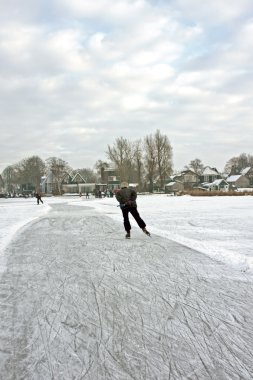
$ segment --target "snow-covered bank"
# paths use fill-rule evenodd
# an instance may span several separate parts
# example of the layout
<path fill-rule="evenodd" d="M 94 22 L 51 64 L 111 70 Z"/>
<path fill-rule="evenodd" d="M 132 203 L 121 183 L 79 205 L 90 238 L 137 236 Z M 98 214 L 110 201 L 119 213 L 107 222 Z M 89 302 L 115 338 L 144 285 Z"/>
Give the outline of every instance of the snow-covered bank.
<path fill-rule="evenodd" d="M 62 199 L 56 198 L 48 198 L 44 199 L 44 204 L 37 205 L 37 202 L 35 198 L 16 198 L 12 199 L 0 199 L 0 273 L 4 271 L 5 267 L 4 249 L 5 249 L 20 228 L 32 221 L 42 216 L 47 213 L 50 209 L 50 203 L 62 202 Z"/>
<path fill-rule="evenodd" d="M 0 206 L 0 252 L 4 249 L 18 230 L 20 228 L 31 221 L 40 216 L 46 213 L 50 208 L 48 204 L 44 204 L 39 206 L 39 208 L 36 204 L 36 199 L 22 199 L 19 198 L 15 199 L 1 199 Z"/>

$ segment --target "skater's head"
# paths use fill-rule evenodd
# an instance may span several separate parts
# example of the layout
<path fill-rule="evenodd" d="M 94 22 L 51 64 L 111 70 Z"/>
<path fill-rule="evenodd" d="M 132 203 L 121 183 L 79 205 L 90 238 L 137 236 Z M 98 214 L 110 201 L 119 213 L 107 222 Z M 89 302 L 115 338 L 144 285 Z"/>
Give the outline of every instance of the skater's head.
<path fill-rule="evenodd" d="M 126 182 L 122 182 L 121 184 L 121 188 L 127 188 L 128 187 L 128 183 Z"/>

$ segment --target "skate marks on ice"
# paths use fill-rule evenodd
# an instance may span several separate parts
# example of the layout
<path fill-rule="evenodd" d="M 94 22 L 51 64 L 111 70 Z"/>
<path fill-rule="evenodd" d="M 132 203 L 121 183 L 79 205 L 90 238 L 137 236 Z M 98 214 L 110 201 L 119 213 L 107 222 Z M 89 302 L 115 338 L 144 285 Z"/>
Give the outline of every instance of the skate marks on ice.
<path fill-rule="evenodd" d="M 252 279 L 192 250 L 165 239 L 154 236 L 150 240 L 137 228 L 132 230 L 132 240 L 125 241 L 123 227 L 115 222 L 98 214 L 91 209 L 62 205 L 57 205 L 43 218 L 22 231 L 9 247 L 7 269 L 0 282 L 0 378 L 5 380 L 14 379 L 90 379 L 137 380 L 154 379 L 252 379 L 253 369 L 253 329 L 252 316 L 253 304 Z"/>

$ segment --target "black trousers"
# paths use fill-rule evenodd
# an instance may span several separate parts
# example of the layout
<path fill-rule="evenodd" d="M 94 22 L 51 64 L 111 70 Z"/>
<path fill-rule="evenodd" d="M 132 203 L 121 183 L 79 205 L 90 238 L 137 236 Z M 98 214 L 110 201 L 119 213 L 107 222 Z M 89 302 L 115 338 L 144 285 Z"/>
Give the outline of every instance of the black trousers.
<path fill-rule="evenodd" d="M 129 221 L 129 212 L 130 212 L 136 221 L 138 225 L 141 229 L 145 228 L 146 226 L 145 222 L 142 220 L 136 207 L 126 207 L 122 209 L 122 212 L 124 220 L 124 227 L 127 232 L 131 230 L 131 225 Z"/>

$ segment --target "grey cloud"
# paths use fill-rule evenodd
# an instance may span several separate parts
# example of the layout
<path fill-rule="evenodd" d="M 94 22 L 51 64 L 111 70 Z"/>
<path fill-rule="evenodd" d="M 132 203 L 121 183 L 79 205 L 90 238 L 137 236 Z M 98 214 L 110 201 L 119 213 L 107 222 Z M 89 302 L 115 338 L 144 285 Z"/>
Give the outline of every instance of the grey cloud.
<path fill-rule="evenodd" d="M 0 46 L 0 96 L 1 104 L 0 115 L 1 131 L 0 172 L 7 162 L 15 162 L 28 155 L 37 154 L 44 158 L 51 156 L 60 156 L 75 167 L 93 166 L 97 159 L 104 159 L 107 144 L 112 144 L 116 137 L 121 136 L 134 140 L 159 129 L 169 137 L 173 147 L 175 168 L 181 168 L 198 155 L 205 163 L 222 168 L 227 160 L 239 150 L 249 152 L 250 146 L 252 111 L 251 67 L 252 55 L 250 14 L 246 20 L 245 16 L 250 4 L 245 0 L 240 6 L 232 2 L 233 9 L 238 9 L 241 20 L 226 7 L 222 20 L 215 20 L 215 13 L 222 5 L 212 4 L 210 15 L 197 0 L 189 3 L 201 6 L 188 14 L 186 10 L 186 2 L 170 2 L 170 6 L 144 2 L 122 2 L 126 8 L 131 10 L 130 14 L 124 13 L 124 8 L 113 9 L 114 1 L 90 2 L 77 1 L 73 2 L 40 2 L 36 5 L 24 6 L 22 12 L 14 11 L 14 2 L 1 9 L 8 15 L 13 14 L 12 20 L 6 19 L 0 26 L 1 41 Z M 220 34 L 220 39 L 211 37 L 215 24 L 222 33 L 224 16 L 232 29 L 230 36 L 225 32 Z M 101 13 L 100 3 L 108 6 L 108 14 Z M 203 21 L 202 26 L 198 26 L 199 19 Z M 121 21 L 115 18 L 117 13 Z"/>

